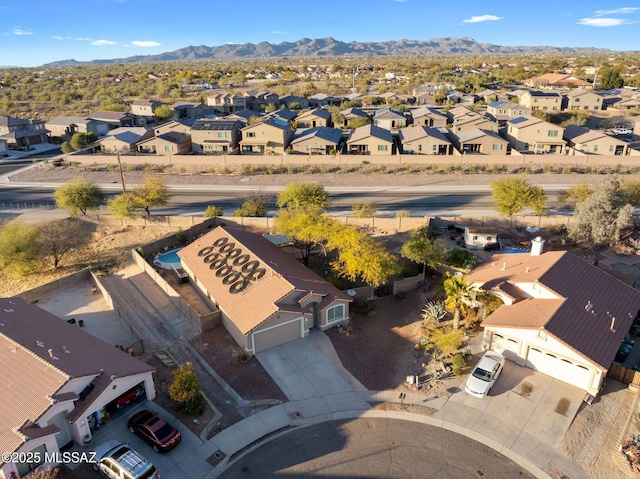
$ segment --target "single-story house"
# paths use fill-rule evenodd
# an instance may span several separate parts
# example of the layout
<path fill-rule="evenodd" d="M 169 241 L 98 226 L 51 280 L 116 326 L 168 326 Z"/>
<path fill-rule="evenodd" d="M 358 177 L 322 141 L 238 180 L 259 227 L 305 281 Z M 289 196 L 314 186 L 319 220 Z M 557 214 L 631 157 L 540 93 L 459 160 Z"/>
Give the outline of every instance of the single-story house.
<path fill-rule="evenodd" d="M 439 129 L 423 126 L 410 126 L 399 131 L 398 135 L 403 154 L 443 155 L 450 155 L 453 151 L 453 146 L 448 138 Z"/>
<path fill-rule="evenodd" d="M 222 323 L 242 348 L 250 355 L 308 335 L 310 328 L 317 327 L 323 330 L 348 322 L 349 316 L 349 304 L 352 299 L 262 236 L 244 231 L 219 226 L 178 252 L 182 267 L 199 293 L 214 308 L 220 311 Z"/>
<path fill-rule="evenodd" d="M 391 133 L 389 130 L 370 124 L 355 129 L 351 131 L 347 140 L 347 147 L 350 154 L 379 155 L 383 155 L 396 154 L 396 147 Z"/>
<path fill-rule="evenodd" d="M 87 333 L 77 325 L 72 324 L 19 298 L 1 298 L 0 303 L 0 364 L 0 377 L 4 386 L 0 391 L 0 449 L 7 453 L 16 453 L 17 462 L 0 457 L 0 477 L 24 477 L 40 464 L 29 460 L 29 452 L 44 459 L 44 453 L 55 453 L 74 442 L 82 446 L 90 442 L 97 427 L 108 427 L 110 405 L 124 394 L 145 395 L 152 401 L 156 394 L 152 375 L 153 367 Z"/>
<path fill-rule="evenodd" d="M 447 121 L 447 116 L 438 109 L 426 107 L 421 107 L 412 110 L 410 112 L 413 124 L 423 126 L 437 128 L 442 128 L 446 127 Z"/>
<path fill-rule="evenodd" d="M 504 354 L 510 360 L 582 389 L 594 397 L 600 390 L 606 375 L 614 360 L 640 309 L 640 292 L 570 252 L 562 251 L 543 252 L 543 240 L 538 237 L 532 241 L 531 253 L 493 255 L 489 261 L 480 265 L 467 276 L 467 280 L 477 288 L 502 299 L 504 304 L 483 320 L 483 349 L 491 349 Z"/>
<path fill-rule="evenodd" d="M 140 153 L 148 153 L 166 156 L 175 155 L 183 155 L 191 153 L 192 149 L 191 135 L 173 131 L 138 142 L 137 149 Z"/>
<path fill-rule="evenodd" d="M 137 147 L 137 143 L 146 139 L 153 137 L 153 130 L 143 127 L 123 127 L 111 130 L 102 138 L 95 142 L 101 151 L 114 153 L 119 152 L 135 152 Z"/>
<path fill-rule="evenodd" d="M 331 114 L 327 109 L 319 108 L 315 108 L 313 109 L 304 111 L 295 117 L 298 128 L 332 127 Z"/>
<path fill-rule="evenodd" d="M 486 246 L 499 245 L 499 236 L 495 228 L 485 227 L 464 227 L 464 240 L 466 248 L 472 250 L 485 249 Z"/>
<path fill-rule="evenodd" d="M 295 153 L 302 154 L 315 154 L 326 155 L 341 152 L 344 147 L 343 131 L 340 129 L 325 127 L 317 127 L 302 131 L 291 143 L 291 147 Z"/>
<path fill-rule="evenodd" d="M 503 138 L 493 133 L 475 128 L 462 132 L 458 135 L 451 133 L 449 135 L 453 145 L 457 148 L 460 153 L 467 154 L 500 155 L 505 155 L 509 153 L 509 143 Z"/>
<path fill-rule="evenodd" d="M 584 153 L 600 155 L 614 155 L 619 156 L 633 154 L 640 154 L 637 150 L 631 149 L 629 143 L 609 135 L 602 131 L 597 130 L 593 130 L 583 127 L 571 125 L 566 127 L 564 133 L 564 138 L 567 142 L 568 146 L 576 150 Z"/>
<path fill-rule="evenodd" d="M 375 126 L 389 130 L 396 130 L 407 126 L 407 117 L 401 112 L 392 108 L 383 108 L 375 112 L 373 116 L 373 123 Z"/>

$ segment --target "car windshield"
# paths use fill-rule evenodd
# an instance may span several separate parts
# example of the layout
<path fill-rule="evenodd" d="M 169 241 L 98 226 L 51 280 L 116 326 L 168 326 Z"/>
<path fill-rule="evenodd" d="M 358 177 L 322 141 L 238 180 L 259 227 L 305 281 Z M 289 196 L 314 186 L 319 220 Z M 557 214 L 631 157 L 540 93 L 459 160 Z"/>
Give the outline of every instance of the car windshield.
<path fill-rule="evenodd" d="M 485 370 L 481 368 L 476 368 L 472 374 L 474 377 L 483 381 L 490 382 L 491 380 L 491 372 Z"/>

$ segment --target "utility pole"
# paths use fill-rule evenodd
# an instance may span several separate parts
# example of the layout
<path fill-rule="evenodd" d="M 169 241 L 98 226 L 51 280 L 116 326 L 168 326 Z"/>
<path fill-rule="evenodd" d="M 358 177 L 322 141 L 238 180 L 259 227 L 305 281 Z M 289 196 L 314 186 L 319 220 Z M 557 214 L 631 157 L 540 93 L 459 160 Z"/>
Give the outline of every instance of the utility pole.
<path fill-rule="evenodd" d="M 119 172 L 123 194 L 126 194 L 126 191 L 124 179 L 122 166 L 120 158 L 120 154 L 118 150 L 117 155 L 117 159 Z"/>

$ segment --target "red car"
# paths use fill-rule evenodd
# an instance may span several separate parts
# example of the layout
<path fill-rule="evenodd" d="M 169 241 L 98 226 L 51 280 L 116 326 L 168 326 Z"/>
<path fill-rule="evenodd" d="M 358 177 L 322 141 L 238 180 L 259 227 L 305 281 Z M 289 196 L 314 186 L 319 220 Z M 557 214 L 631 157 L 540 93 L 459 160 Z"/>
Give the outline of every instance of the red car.
<path fill-rule="evenodd" d="M 168 423 L 156 413 L 146 410 L 142 410 L 131 417 L 128 421 L 128 425 L 130 432 L 137 434 L 153 447 L 154 452 L 166 452 L 172 449 L 181 442 L 181 436 L 180 432 Z"/>

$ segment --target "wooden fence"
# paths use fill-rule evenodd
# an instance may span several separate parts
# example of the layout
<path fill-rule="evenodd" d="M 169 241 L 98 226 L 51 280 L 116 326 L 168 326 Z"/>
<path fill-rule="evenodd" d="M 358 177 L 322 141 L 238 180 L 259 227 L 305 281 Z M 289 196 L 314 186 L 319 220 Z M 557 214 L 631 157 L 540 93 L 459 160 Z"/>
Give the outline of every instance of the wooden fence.
<path fill-rule="evenodd" d="M 640 372 L 633 369 L 627 368 L 617 363 L 613 363 L 609 369 L 607 375 L 607 377 L 623 383 L 628 384 L 640 385 Z"/>

